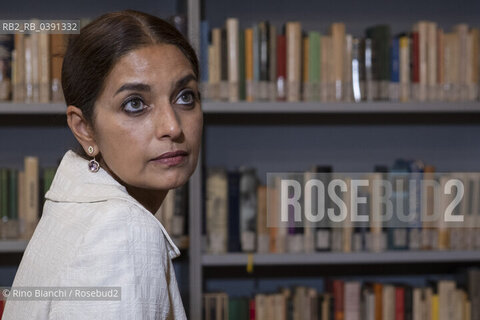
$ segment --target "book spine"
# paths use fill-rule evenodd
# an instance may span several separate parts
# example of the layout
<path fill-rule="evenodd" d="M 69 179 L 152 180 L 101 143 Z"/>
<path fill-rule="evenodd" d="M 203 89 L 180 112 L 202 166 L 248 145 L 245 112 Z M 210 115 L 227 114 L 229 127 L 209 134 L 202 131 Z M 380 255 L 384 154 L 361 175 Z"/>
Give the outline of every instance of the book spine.
<path fill-rule="evenodd" d="M 219 254 L 227 252 L 227 215 L 228 209 L 227 205 L 228 190 L 227 175 L 225 171 L 221 169 L 212 169 L 207 173 L 206 192 L 207 190 L 206 211 L 207 228 L 208 248 L 210 253 Z"/>
<path fill-rule="evenodd" d="M 427 100 L 428 72 L 428 50 L 427 52 L 428 44 L 428 22 L 422 20 L 419 24 L 419 82 L 418 101 L 423 102 Z"/>
<path fill-rule="evenodd" d="M 437 62 L 436 66 L 437 70 L 437 100 L 441 101 L 445 101 L 444 93 L 445 89 L 444 84 L 445 86 L 445 75 L 444 64 L 445 66 L 444 58 L 445 60 L 444 53 L 444 33 L 442 29 L 438 27 L 437 32 Z"/>
<path fill-rule="evenodd" d="M 305 37 L 302 37 L 302 91 L 302 100 L 305 101 L 311 101 L 311 91 L 309 87 L 309 62 L 310 64 L 309 57 L 310 52 L 309 48 L 310 44 L 310 40 L 307 36 L 303 36 Z"/>
<path fill-rule="evenodd" d="M 209 79 L 209 34 L 210 30 L 209 21 L 203 20 L 200 24 L 200 84 L 201 86 L 200 91 L 203 99 L 208 100 L 210 99 L 209 90 L 208 91 Z"/>
<path fill-rule="evenodd" d="M 400 84 L 399 86 L 400 80 L 400 47 L 399 38 L 394 38 L 392 41 L 390 56 L 391 59 L 390 76 L 389 97 L 391 101 L 396 101 L 400 100 Z"/>
<path fill-rule="evenodd" d="M 246 93 L 246 100 L 249 102 L 253 102 L 255 97 L 254 91 L 255 89 L 253 81 L 253 29 L 248 27 L 245 31 L 245 63 Z"/>
<path fill-rule="evenodd" d="M 222 61 L 221 57 L 222 55 L 221 44 L 221 40 L 222 36 L 220 28 L 212 28 L 212 45 L 209 51 L 209 67 L 211 68 L 209 71 L 210 95 L 214 101 L 220 99 L 220 86 L 222 65 Z"/>
<path fill-rule="evenodd" d="M 245 31 L 240 29 L 239 34 L 239 66 L 238 64 L 239 72 L 239 82 L 238 87 L 239 93 L 239 100 L 244 101 L 246 100 L 246 65 L 245 57 L 246 52 L 245 45 Z"/>
<path fill-rule="evenodd" d="M 420 70 L 419 65 L 420 64 L 419 59 L 419 36 L 418 27 L 416 24 L 412 33 L 412 73 L 411 71 L 412 77 L 412 90 L 411 95 L 413 100 L 418 100 L 418 95 L 420 78 L 419 74 Z"/>
<path fill-rule="evenodd" d="M 428 22 L 427 25 L 427 64 L 428 62 L 427 71 L 427 96 L 429 101 L 433 101 L 437 100 L 436 88 L 437 80 L 437 44 L 437 24 L 432 22 Z"/>
<path fill-rule="evenodd" d="M 399 76 L 400 80 L 400 102 L 407 102 L 411 99 L 409 98 L 410 94 L 410 44 L 409 37 L 405 36 L 399 37 L 399 49 L 400 51 L 399 56 L 400 72 Z"/>
<path fill-rule="evenodd" d="M 239 22 L 237 18 L 228 18 L 226 22 L 227 42 L 228 66 L 228 97 L 230 102 L 235 102 L 239 100 Z"/>
<path fill-rule="evenodd" d="M 353 39 L 352 35 L 348 34 L 345 36 L 344 53 L 344 63 L 343 70 L 342 87 L 343 85 L 342 92 L 342 101 L 347 102 L 353 102 L 353 86 L 352 81 L 353 77 L 352 70 L 352 53 Z"/>
<path fill-rule="evenodd" d="M 362 46 L 362 41 L 358 38 L 354 38 L 352 42 L 352 80 L 353 98 L 355 102 L 361 102 L 364 97 L 364 80 L 363 76 L 364 62 L 361 56 Z"/>
<path fill-rule="evenodd" d="M 25 198 L 26 202 L 25 209 L 25 216 L 24 216 L 26 227 L 26 237 L 29 239 L 33 234 L 35 228 L 38 222 L 39 212 L 38 206 L 39 202 L 38 195 L 39 197 L 39 172 L 38 157 L 29 156 L 24 158 L 25 176 Z"/>
<path fill-rule="evenodd" d="M 229 101 L 230 97 L 229 88 L 230 90 L 229 81 L 229 68 L 228 45 L 227 32 L 226 28 L 222 28 L 221 31 L 221 70 L 220 87 L 219 92 L 221 101 Z"/>
<path fill-rule="evenodd" d="M 38 59 L 39 67 L 39 102 L 44 103 L 50 102 L 50 93 L 51 89 L 50 80 L 50 72 L 51 68 L 50 63 L 51 63 L 50 46 L 50 41 L 49 34 L 45 33 L 39 33 L 38 37 L 39 45 L 39 61 Z"/>
<path fill-rule="evenodd" d="M 259 100 L 263 101 L 267 101 L 269 98 L 268 84 L 269 80 L 269 44 L 269 25 L 268 21 L 264 21 L 259 23 L 259 65 L 260 69 L 259 76 Z"/>
<path fill-rule="evenodd" d="M 239 187 L 240 179 L 240 174 L 236 171 L 228 172 L 228 252 L 241 252 L 240 237 L 240 214 L 239 210 L 240 206 L 240 191 Z"/>
<path fill-rule="evenodd" d="M 14 34 L 15 59 L 13 77 L 13 100 L 16 102 L 23 102 L 25 99 L 25 69 L 26 65 L 25 58 L 26 51 L 25 42 L 25 36 L 22 34 Z"/>
<path fill-rule="evenodd" d="M 269 26 L 269 77 L 268 81 L 269 91 L 269 101 L 276 101 L 277 95 L 276 89 L 277 71 L 277 32 L 276 28 L 272 23 Z"/>
<path fill-rule="evenodd" d="M 257 191 L 257 253 L 269 253 L 269 232 L 267 226 L 267 187 L 263 185 L 259 185 Z"/>
<path fill-rule="evenodd" d="M 301 24 L 298 22 L 288 22 L 286 25 L 286 38 L 287 52 L 286 56 L 287 68 L 286 72 L 287 80 L 287 101 L 292 102 L 296 102 L 300 101 L 301 75 L 301 60 L 302 39 Z"/>
<path fill-rule="evenodd" d="M 258 24 L 254 24 L 252 27 L 253 32 L 252 35 L 253 68 L 253 80 L 254 96 L 253 100 L 258 100 L 260 95 L 259 89 L 260 77 L 260 39 L 259 28 Z"/>
<path fill-rule="evenodd" d="M 402 287 L 395 287 L 395 320 L 405 320 L 405 289 Z"/>
<path fill-rule="evenodd" d="M 11 95 L 12 79 L 12 57 L 14 43 L 14 39 L 12 35 L 6 34 L 2 34 L 0 37 L 0 101 L 5 101 L 10 100 Z"/>
<path fill-rule="evenodd" d="M 246 167 L 240 168 L 240 226 L 241 248 L 243 252 L 252 252 L 256 250 L 256 236 L 257 228 L 256 224 L 257 214 L 257 179 L 255 169 Z"/>
<path fill-rule="evenodd" d="M 277 70 L 276 83 L 277 101 L 285 101 L 287 92 L 286 90 L 287 82 L 287 59 L 286 36 L 281 34 L 277 36 Z"/>

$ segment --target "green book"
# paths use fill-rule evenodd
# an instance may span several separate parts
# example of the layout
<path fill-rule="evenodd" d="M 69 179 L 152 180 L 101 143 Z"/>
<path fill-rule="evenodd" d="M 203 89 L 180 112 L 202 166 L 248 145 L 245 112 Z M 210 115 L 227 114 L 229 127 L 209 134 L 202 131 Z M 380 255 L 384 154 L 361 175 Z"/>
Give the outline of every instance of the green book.
<path fill-rule="evenodd" d="M 308 66 L 308 82 L 314 84 L 318 84 L 320 80 L 320 33 L 315 31 L 310 31 L 308 34 L 309 41 Z"/>
<path fill-rule="evenodd" d="M 248 299 L 246 298 L 229 298 L 228 319 L 231 320 L 246 320 L 250 319 L 249 316 L 249 306 Z"/>

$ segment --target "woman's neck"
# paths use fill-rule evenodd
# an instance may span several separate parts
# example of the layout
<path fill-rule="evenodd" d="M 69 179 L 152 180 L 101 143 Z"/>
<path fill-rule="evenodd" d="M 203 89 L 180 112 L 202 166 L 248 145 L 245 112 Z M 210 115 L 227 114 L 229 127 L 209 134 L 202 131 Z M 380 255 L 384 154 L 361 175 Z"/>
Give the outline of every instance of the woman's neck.
<path fill-rule="evenodd" d="M 157 212 L 164 200 L 169 190 L 155 190 L 135 187 L 127 184 L 123 181 L 112 171 L 110 169 L 103 160 L 102 157 L 99 161 L 102 168 L 106 170 L 116 181 L 125 187 L 129 195 L 135 199 L 141 204 L 149 211 L 153 214 Z"/>

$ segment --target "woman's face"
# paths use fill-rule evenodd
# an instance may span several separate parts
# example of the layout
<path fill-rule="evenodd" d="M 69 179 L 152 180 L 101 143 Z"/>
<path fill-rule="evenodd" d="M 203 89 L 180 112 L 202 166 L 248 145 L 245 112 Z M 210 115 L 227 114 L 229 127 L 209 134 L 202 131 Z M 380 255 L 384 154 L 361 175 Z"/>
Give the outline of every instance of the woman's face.
<path fill-rule="evenodd" d="M 104 89 L 95 104 L 94 119 L 95 140 L 102 156 L 101 166 L 129 186 L 154 190 L 168 190 L 186 183 L 196 167 L 201 141 L 203 121 L 203 116 L 199 99 L 197 80 L 189 62 L 182 52 L 175 45 L 159 44 L 140 48 L 132 51 L 120 58 L 106 79 Z"/>

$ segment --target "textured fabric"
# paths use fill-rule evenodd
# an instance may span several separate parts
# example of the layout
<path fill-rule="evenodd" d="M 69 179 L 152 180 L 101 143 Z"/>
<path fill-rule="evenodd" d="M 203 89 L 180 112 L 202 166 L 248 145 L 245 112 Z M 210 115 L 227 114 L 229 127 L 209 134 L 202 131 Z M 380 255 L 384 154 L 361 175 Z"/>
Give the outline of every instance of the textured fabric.
<path fill-rule="evenodd" d="M 50 319 L 54 320 L 79 319 L 186 319 L 171 260 L 179 255 L 179 251 L 159 221 L 137 201 L 127 193 L 126 189 L 104 170 L 100 169 L 96 174 L 88 171 L 88 162 L 69 149 L 64 156 L 58 168 L 50 189 L 45 196 L 46 200 L 41 218 L 24 254 L 13 283 L 13 287 L 27 287 L 36 286 L 47 287 L 104 286 L 121 287 L 121 301 L 19 301 L 7 300 L 3 320 Z"/>

